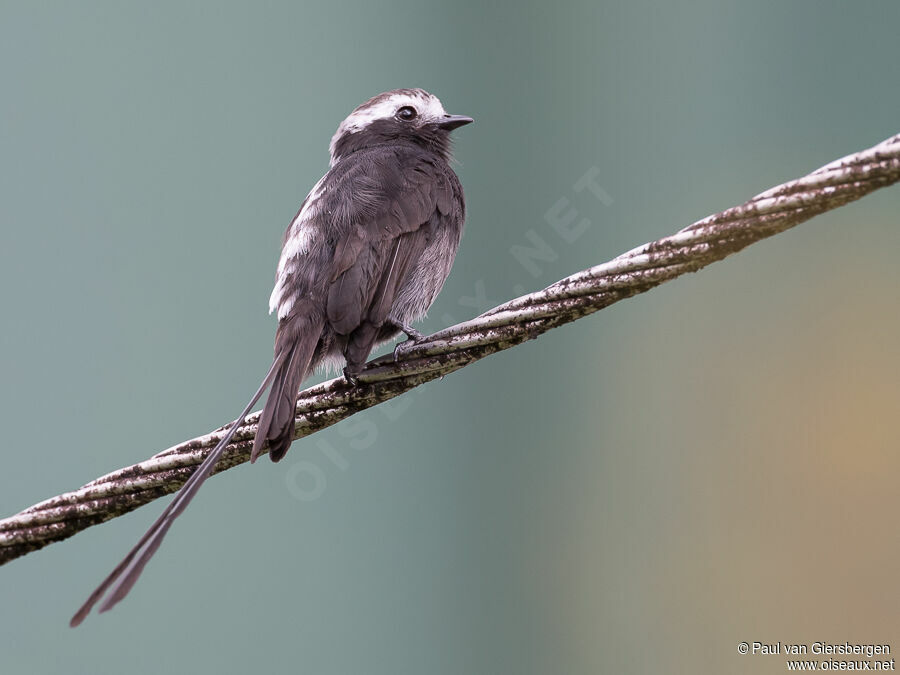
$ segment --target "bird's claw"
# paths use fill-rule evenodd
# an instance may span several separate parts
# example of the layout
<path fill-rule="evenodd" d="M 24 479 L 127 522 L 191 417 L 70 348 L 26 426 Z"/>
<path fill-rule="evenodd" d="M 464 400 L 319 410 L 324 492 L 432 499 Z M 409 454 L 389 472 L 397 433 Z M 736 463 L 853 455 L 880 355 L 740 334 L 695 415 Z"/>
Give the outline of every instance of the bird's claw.
<path fill-rule="evenodd" d="M 358 370 L 352 369 L 348 366 L 343 367 L 343 375 L 345 379 L 350 385 L 355 386 L 359 385 L 359 377 L 358 379 L 359 372 Z"/>
<path fill-rule="evenodd" d="M 393 350 L 393 357 L 394 363 L 398 361 L 402 346 L 406 345 L 411 341 L 414 345 L 427 337 L 406 322 L 393 317 L 388 320 L 396 328 L 406 334 L 407 340 L 396 344 Z"/>
<path fill-rule="evenodd" d="M 394 362 L 398 361 L 400 356 L 401 348 L 411 343 L 414 345 L 419 342 L 423 341 L 426 337 L 421 333 L 412 329 L 407 333 L 407 339 L 396 344 L 393 350 L 393 358 Z"/>

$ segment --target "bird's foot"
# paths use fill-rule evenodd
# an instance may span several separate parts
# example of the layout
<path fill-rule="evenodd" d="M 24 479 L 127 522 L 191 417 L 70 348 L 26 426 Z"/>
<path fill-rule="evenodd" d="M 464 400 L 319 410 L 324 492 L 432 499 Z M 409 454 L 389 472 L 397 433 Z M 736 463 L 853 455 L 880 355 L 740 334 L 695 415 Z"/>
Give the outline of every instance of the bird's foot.
<path fill-rule="evenodd" d="M 393 359 L 396 363 L 399 359 L 401 348 L 411 342 L 415 344 L 424 340 L 426 336 L 412 327 L 408 323 L 397 321 L 392 321 L 393 325 L 407 335 L 407 339 L 395 345 L 393 352 Z"/>
<path fill-rule="evenodd" d="M 359 385 L 359 380 L 358 376 L 361 371 L 361 367 L 352 367 L 348 365 L 343 368 L 343 374 L 345 379 L 350 385 L 355 386 Z"/>

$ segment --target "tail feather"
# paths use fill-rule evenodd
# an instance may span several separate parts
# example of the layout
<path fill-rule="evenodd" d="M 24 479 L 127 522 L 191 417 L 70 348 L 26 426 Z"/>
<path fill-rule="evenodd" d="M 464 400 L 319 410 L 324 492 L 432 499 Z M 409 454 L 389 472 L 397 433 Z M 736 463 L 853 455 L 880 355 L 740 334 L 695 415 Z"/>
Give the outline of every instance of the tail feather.
<path fill-rule="evenodd" d="M 156 551 L 175 519 L 180 515 L 196 494 L 201 485 L 212 473 L 223 452 L 251 409 L 272 381 L 276 373 L 283 365 L 281 355 L 277 355 L 258 389 L 239 417 L 231 425 L 226 433 L 184 484 L 176 496 L 127 555 L 93 592 L 70 620 L 70 626 L 74 627 L 80 624 L 100 599 L 109 592 L 100 608 L 101 612 L 108 611 L 126 596 L 138 579 L 146 564 Z"/>
<path fill-rule="evenodd" d="M 268 443 L 270 457 L 275 463 L 284 457 L 293 440 L 295 411 L 300 385 L 312 369 L 312 361 L 322 330 L 323 320 L 312 315 L 300 316 L 289 320 L 291 323 L 280 327 L 276 339 L 276 354 L 285 357 L 280 359 L 281 364 L 275 374 L 269 394 L 260 417 L 251 455 L 251 462 L 255 462 L 261 453 L 264 445 Z"/>
<path fill-rule="evenodd" d="M 71 619 L 70 625 L 74 627 L 81 623 L 98 601 L 106 595 L 99 611 L 107 611 L 125 597 L 136 582 L 148 561 L 156 551 L 174 521 L 184 510 L 205 480 L 211 475 L 229 442 L 248 414 L 270 384 L 272 388 L 261 417 L 252 452 L 252 461 L 257 458 L 265 441 L 270 441 L 270 453 L 274 462 L 282 459 L 293 439 L 293 419 L 300 384 L 312 368 L 312 361 L 324 321 L 313 312 L 307 312 L 305 316 L 296 316 L 280 325 L 276 340 L 275 358 L 259 388 L 238 418 L 181 488 L 177 495 L 129 553 L 95 590 Z"/>

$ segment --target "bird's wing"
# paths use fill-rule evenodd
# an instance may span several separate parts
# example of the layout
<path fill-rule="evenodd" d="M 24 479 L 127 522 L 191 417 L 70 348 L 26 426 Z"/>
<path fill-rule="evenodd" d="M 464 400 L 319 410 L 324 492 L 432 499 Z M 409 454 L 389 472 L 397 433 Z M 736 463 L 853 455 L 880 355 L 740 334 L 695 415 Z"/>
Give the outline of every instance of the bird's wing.
<path fill-rule="evenodd" d="M 359 185 L 352 194 L 371 194 L 382 196 L 373 203 L 359 202 L 358 213 L 351 214 L 350 222 L 345 234 L 336 244 L 332 277 L 327 294 L 326 310 L 329 323 L 338 334 L 348 335 L 364 325 L 377 329 L 387 321 L 397 293 L 406 277 L 411 273 L 440 223 L 441 215 L 451 211 L 454 199 L 453 186 L 444 169 L 422 158 L 415 162 L 394 161 L 392 167 L 376 166 L 358 178 Z"/>

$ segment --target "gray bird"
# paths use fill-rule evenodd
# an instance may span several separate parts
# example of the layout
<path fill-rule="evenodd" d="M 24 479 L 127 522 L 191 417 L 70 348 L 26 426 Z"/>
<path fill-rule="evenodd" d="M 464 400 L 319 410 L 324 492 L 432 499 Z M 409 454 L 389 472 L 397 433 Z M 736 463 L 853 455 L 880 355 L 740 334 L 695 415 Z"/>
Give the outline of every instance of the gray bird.
<path fill-rule="evenodd" d="M 355 109 L 339 126 L 330 143 L 330 170 L 316 183 L 287 229 L 270 300 L 270 311 L 278 314 L 273 363 L 255 395 L 215 447 L 144 536 L 75 614 L 69 625 L 79 625 L 99 599 L 111 588 L 99 611 L 107 611 L 127 595 L 175 519 L 183 511 L 213 469 L 232 436 L 267 388 L 271 390 L 262 410 L 250 460 L 255 461 L 267 444 L 272 461 L 283 459 L 293 439 L 295 407 L 301 383 L 319 366 L 343 366 L 344 375 L 353 385 L 372 349 L 404 332 L 412 341 L 423 337 L 410 325 L 425 315 L 446 280 L 457 252 L 466 214 L 462 188 L 451 166 L 451 131 L 474 120 L 470 117 L 446 114 L 438 98 L 421 89 L 399 89 L 377 95 Z"/>

